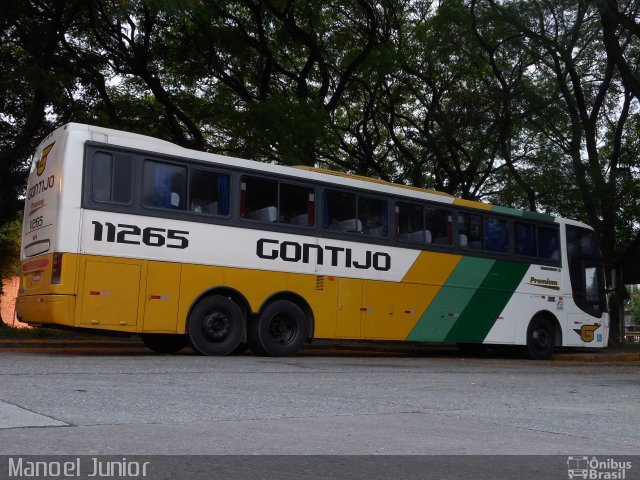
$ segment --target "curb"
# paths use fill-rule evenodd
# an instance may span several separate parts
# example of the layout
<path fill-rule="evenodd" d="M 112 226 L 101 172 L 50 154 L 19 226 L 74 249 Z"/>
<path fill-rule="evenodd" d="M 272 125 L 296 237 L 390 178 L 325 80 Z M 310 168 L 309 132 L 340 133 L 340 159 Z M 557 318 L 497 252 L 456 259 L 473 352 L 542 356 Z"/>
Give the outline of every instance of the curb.
<path fill-rule="evenodd" d="M 460 354 L 455 346 L 449 345 L 421 345 L 417 352 L 414 345 L 374 343 L 361 344 L 357 342 L 352 343 L 340 343 L 319 341 L 303 347 L 302 354 L 322 351 L 349 356 L 359 355 L 422 356 L 430 351 L 437 354 L 449 357 L 489 359 L 494 358 L 522 358 L 516 355 L 482 355 L 471 357 Z M 4 348 L 23 348 L 27 349 L 44 348 L 125 348 L 147 349 L 138 337 L 125 338 L 69 339 L 62 338 L 0 339 L 0 351 Z M 559 352 L 552 355 L 549 361 L 560 362 L 605 363 L 640 362 L 640 352 L 616 352 L 598 351 L 596 352 Z"/>
<path fill-rule="evenodd" d="M 603 352 L 601 353 L 561 353 L 552 355 L 551 360 L 553 361 L 566 362 L 584 362 L 603 363 L 626 362 L 633 362 L 640 361 L 640 352 L 636 352 L 622 353 L 624 352 L 614 353 Z"/>
<path fill-rule="evenodd" d="M 90 347 L 105 348 L 130 347 L 145 347 L 139 339 L 86 339 L 42 338 L 40 339 L 0 339 L 0 349 L 5 348 L 65 348 L 69 347 L 76 348 Z"/>

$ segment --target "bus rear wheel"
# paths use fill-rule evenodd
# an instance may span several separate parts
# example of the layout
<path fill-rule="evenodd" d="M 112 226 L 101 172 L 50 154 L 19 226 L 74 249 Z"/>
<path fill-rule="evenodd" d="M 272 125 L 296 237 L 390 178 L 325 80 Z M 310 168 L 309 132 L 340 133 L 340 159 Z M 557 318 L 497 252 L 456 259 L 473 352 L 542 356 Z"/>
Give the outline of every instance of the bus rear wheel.
<path fill-rule="evenodd" d="M 250 325 L 249 332 L 249 344 L 253 352 L 258 355 L 271 356 L 288 356 L 293 355 L 300 349 L 307 337 L 307 318 L 303 310 L 293 302 L 286 300 L 277 300 L 268 305 L 258 317 Z"/>
<path fill-rule="evenodd" d="M 532 359 L 539 360 L 544 360 L 549 359 L 553 351 L 555 342 L 554 333 L 554 327 L 551 321 L 546 317 L 538 315 L 533 318 L 530 323 L 527 332 L 527 352 Z"/>
<path fill-rule="evenodd" d="M 145 346 L 156 353 L 163 354 L 172 354 L 177 352 L 184 348 L 187 344 L 187 339 L 185 335 L 167 334 L 142 334 L 141 338 Z"/>
<path fill-rule="evenodd" d="M 188 335 L 190 343 L 195 351 L 203 355 L 227 355 L 233 352 L 241 343 L 244 331 L 244 316 L 239 306 L 228 297 L 214 295 L 203 299 L 193 308 L 188 321 Z"/>

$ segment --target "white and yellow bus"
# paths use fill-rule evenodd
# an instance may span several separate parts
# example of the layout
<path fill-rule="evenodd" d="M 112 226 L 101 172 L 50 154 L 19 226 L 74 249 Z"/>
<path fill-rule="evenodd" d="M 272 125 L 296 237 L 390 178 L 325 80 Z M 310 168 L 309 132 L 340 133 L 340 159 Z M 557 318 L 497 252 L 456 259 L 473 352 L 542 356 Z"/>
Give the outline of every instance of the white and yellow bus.
<path fill-rule="evenodd" d="M 533 358 L 548 358 L 555 346 L 605 347 L 608 333 L 602 260 L 593 230 L 580 222 L 454 198 L 445 194 L 315 169 L 285 167 L 189 150 L 155 138 L 80 124 L 66 124 L 45 138 L 35 152 L 28 183 L 23 228 L 21 284 L 17 308 L 19 319 L 32 325 L 137 333 L 151 350 L 170 354 L 190 343 L 194 350 L 205 355 L 226 355 L 249 346 L 256 354 L 274 356 L 291 355 L 311 339 L 359 339 L 476 344 L 524 345 Z"/>

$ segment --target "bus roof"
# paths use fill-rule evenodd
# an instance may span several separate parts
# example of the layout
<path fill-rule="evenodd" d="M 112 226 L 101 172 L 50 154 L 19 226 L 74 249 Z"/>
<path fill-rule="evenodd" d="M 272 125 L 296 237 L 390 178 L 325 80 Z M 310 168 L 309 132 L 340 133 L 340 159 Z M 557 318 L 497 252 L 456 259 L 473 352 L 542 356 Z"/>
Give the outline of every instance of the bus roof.
<path fill-rule="evenodd" d="M 305 166 L 292 167 L 260 162 L 189 149 L 167 141 L 144 135 L 126 132 L 118 130 L 76 123 L 69 123 L 59 128 L 68 131 L 89 131 L 89 140 L 104 143 L 169 155 L 252 170 L 325 182 L 329 182 L 333 184 L 370 190 L 380 193 L 392 194 L 493 212 L 545 222 L 553 222 L 559 219 L 551 215 L 535 212 L 527 211 L 454 197 L 446 193 L 422 188 L 388 182 L 383 180 L 324 169 Z M 334 178 L 328 180 L 329 175 Z"/>

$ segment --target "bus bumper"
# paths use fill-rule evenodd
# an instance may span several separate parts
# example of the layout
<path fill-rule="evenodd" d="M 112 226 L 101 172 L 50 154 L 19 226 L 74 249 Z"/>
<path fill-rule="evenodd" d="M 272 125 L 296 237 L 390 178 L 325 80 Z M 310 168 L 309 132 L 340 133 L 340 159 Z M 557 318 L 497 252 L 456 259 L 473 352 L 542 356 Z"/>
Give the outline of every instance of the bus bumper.
<path fill-rule="evenodd" d="M 52 324 L 69 326 L 71 327 L 75 326 L 75 301 L 76 297 L 73 295 L 34 295 L 32 296 L 18 296 L 16 304 L 17 317 L 19 321 L 32 325 Z"/>

